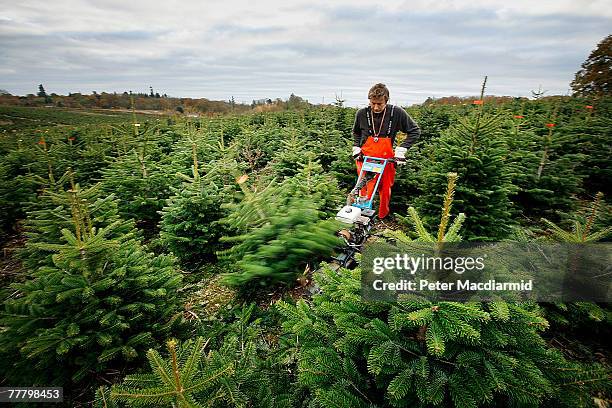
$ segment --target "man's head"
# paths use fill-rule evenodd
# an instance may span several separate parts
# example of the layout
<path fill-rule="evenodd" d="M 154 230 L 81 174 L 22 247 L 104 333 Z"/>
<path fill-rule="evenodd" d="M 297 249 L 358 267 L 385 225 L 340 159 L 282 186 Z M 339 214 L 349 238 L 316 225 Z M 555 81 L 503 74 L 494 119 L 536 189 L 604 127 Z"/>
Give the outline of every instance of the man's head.
<path fill-rule="evenodd" d="M 368 93 L 368 97 L 370 106 L 374 113 L 378 113 L 382 112 L 386 106 L 389 99 L 389 91 L 385 84 L 379 83 L 371 87 Z"/>

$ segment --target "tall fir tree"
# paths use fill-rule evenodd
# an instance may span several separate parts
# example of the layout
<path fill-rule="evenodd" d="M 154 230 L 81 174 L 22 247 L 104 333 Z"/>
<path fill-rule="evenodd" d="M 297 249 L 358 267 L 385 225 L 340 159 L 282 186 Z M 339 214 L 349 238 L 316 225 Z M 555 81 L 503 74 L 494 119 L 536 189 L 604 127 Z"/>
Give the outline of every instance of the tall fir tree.
<path fill-rule="evenodd" d="M 455 195 L 454 205 L 459 211 L 470 215 L 464 225 L 464 236 L 466 240 L 496 240 L 508 235 L 513 224 L 511 196 L 516 192 L 516 188 L 512 183 L 512 167 L 507 164 L 508 149 L 500 129 L 501 121 L 498 115 L 487 114 L 483 110 L 483 98 L 481 93 L 480 104 L 475 106 L 476 112 L 466 117 L 458 119 L 439 139 L 437 144 L 429 146 L 423 153 L 431 158 L 431 162 L 421 173 L 419 180 L 427 191 L 415 200 L 415 206 L 423 217 L 424 223 L 428 226 L 434 225 L 437 214 L 437 203 L 444 194 L 447 172 L 457 172 L 460 182 Z"/>
<path fill-rule="evenodd" d="M 118 211 L 117 200 L 113 194 L 103 197 L 101 193 L 101 185 L 98 183 L 90 187 L 83 189 L 75 181 L 75 175 L 70 169 L 50 186 L 44 189 L 38 198 L 27 203 L 27 217 L 24 223 L 24 234 L 27 239 L 25 246 L 19 249 L 16 254 L 26 268 L 33 270 L 45 266 L 53 266 L 52 252 L 40 248 L 40 244 L 60 244 L 65 241 L 61 231 L 66 228 L 74 230 L 75 221 L 72 211 L 72 206 L 76 204 L 83 206 L 87 219 L 88 226 L 99 230 L 117 222 L 122 221 Z M 133 232 L 133 223 L 119 223 L 105 238 L 113 239 Z M 63 191 L 66 186 L 69 192 Z"/>
<path fill-rule="evenodd" d="M 0 334 L 0 358 L 7 363 L 2 365 L 2 375 L 14 384 L 58 385 L 82 384 L 90 382 L 110 368 L 121 368 L 144 356 L 144 352 L 171 333 L 175 324 L 181 317 L 176 299 L 176 292 L 180 285 L 182 277 L 175 269 L 174 258 L 165 255 L 157 256 L 147 252 L 140 242 L 131 222 L 115 219 L 104 226 L 105 212 L 89 212 L 95 205 L 83 199 L 92 191 L 81 191 L 77 184 L 65 193 L 69 205 L 70 225 L 61 229 L 61 242 L 55 243 L 55 238 L 39 240 L 31 246 L 53 253 L 51 263 L 28 271 L 25 281 L 12 284 L 13 295 L 5 300 L 0 315 L 0 325 L 4 328 Z M 108 201 L 96 201 L 107 207 Z"/>
<path fill-rule="evenodd" d="M 591 115 L 590 111 L 577 119 L 565 124 L 559 129 L 560 139 L 556 147 L 560 155 L 571 159 L 570 169 L 576 173 L 582 180 L 582 192 L 593 196 L 599 191 L 603 192 L 605 197 L 612 197 L 612 190 L 609 181 L 612 177 L 612 169 L 609 164 L 609 160 L 612 153 L 612 147 L 609 142 L 612 137 L 612 118 L 602 114 Z M 586 110 L 582 105 L 580 110 Z"/>
<path fill-rule="evenodd" d="M 170 187 L 175 194 L 168 199 L 166 205 L 161 212 L 160 231 L 159 241 L 163 247 L 168 249 L 179 258 L 183 265 L 192 267 L 216 260 L 215 253 L 224 247 L 219 241 L 222 236 L 230 234 L 231 230 L 228 225 L 218 222 L 227 215 L 227 210 L 223 206 L 224 202 L 229 202 L 236 191 L 235 177 L 241 173 L 241 169 L 238 163 L 229 156 L 221 159 L 206 163 L 202 166 L 205 174 L 201 175 L 197 145 L 194 139 L 192 146 L 192 177 L 177 173 L 184 180 L 181 188 Z"/>
<path fill-rule="evenodd" d="M 575 136 L 565 130 L 557 130 L 557 114 L 550 117 L 527 118 L 523 115 L 516 115 L 512 121 L 512 128 L 507 130 L 505 134 L 508 150 L 508 163 L 512 170 L 512 182 L 517 188 L 517 193 L 511 197 L 523 217 L 524 224 L 534 224 L 542 215 L 559 222 L 576 208 L 576 197 L 582 190 L 581 186 L 583 177 L 577 170 L 584 157 L 576 148 L 566 148 L 577 141 Z"/>

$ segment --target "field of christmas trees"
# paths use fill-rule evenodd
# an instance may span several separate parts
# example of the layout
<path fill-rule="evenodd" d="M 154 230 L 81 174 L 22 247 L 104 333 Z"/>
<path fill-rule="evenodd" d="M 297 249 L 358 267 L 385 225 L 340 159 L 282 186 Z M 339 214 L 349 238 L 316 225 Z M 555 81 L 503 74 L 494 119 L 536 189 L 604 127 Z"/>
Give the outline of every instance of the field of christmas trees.
<path fill-rule="evenodd" d="M 12 121 L 0 134 L 0 236 L 3 249 L 0 270 L 0 386 L 63 386 L 65 406 L 237 407 L 606 407 L 610 400 L 610 308 L 608 304 L 511 302 L 366 302 L 360 297 L 361 269 L 332 268 L 328 262 L 342 243 L 334 217 L 357 178 L 351 151 L 355 108 L 317 106 L 302 110 L 194 118 L 171 116 L 154 119 L 125 115 L 87 122 L 81 116 L 53 122 L 44 108 L 18 108 L 32 120 L 21 126 Z M 429 241 L 524 241 L 577 242 L 608 241 L 612 235 L 612 203 L 611 178 L 612 98 L 587 99 L 561 96 L 531 100 L 483 98 L 458 104 L 425 104 L 405 109 L 421 128 L 421 139 L 407 152 L 407 164 L 398 169 L 392 195 L 392 215 L 376 226 L 377 239 Z M 3 117 L 15 113 L 14 108 L 2 108 Z M 40 126 L 31 125 L 40 113 Z"/>

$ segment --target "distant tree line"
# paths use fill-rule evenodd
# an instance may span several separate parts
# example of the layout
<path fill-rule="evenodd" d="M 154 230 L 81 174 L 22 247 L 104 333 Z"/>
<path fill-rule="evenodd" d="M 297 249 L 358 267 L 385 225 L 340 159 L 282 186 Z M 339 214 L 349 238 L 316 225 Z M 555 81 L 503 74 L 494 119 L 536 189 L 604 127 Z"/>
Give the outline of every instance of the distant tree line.
<path fill-rule="evenodd" d="M 423 103 L 423 105 L 450 105 L 473 104 L 475 101 L 479 100 L 479 96 L 447 96 L 438 98 L 434 97 L 428 97 Z M 501 104 L 509 102 L 516 100 L 528 100 L 528 98 L 515 97 L 509 96 L 488 96 L 484 98 L 484 99 L 487 104 Z"/>
<path fill-rule="evenodd" d="M 160 94 L 151 87 L 148 93 L 126 91 L 122 93 L 112 92 L 114 93 L 92 91 L 91 95 L 74 92 L 67 95 L 59 95 L 55 93 L 47 93 L 43 84 L 39 84 L 37 93 L 23 96 L 11 95 L 7 90 L 0 90 L 0 105 L 41 107 L 45 106 L 65 108 L 114 109 L 130 109 L 145 110 L 174 111 L 187 114 L 192 113 L 228 113 L 232 112 L 239 113 L 254 110 L 269 110 L 273 111 L 301 109 L 312 106 L 308 101 L 292 93 L 287 100 L 277 98 L 273 100 L 268 98 L 253 100 L 251 104 L 237 103 L 233 96 L 226 101 L 217 101 L 204 98 L 184 98 L 170 97 L 166 93 Z"/>

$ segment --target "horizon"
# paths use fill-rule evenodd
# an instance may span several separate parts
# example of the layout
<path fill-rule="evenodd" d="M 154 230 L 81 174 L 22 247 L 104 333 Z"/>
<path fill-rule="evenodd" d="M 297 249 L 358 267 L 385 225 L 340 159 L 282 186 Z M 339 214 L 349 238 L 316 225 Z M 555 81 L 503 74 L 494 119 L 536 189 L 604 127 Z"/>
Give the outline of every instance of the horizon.
<path fill-rule="evenodd" d="M 98 1 L 95 5 L 77 0 L 61 0 L 51 3 L 36 0 L 26 3 L 12 3 L 0 11 L 0 36 L 3 58 L 0 62 L 0 88 L 17 95 L 35 94 L 41 82 L 49 94 L 138 91 L 140 83 L 145 94 L 151 85 L 157 92 L 180 97 L 227 101 L 233 96 L 236 102 L 250 104 L 252 100 L 286 98 L 293 93 L 315 104 L 333 102 L 341 93 L 347 107 L 367 105 L 367 91 L 375 82 L 385 83 L 390 90 L 390 102 L 402 106 L 423 103 L 426 99 L 457 95 L 478 95 L 483 78 L 488 75 L 487 94 L 526 97 L 540 86 L 550 95 L 566 95 L 576 71 L 612 27 L 612 9 L 603 1 L 546 1 L 535 3 L 524 0 L 512 2 L 476 0 L 439 1 L 425 0 L 374 5 L 367 1 L 343 0 L 330 4 L 321 0 L 286 3 L 268 0 L 254 4 L 243 1 L 223 5 L 186 2 L 179 4 L 150 4 L 141 0 L 127 4 L 111 0 Z"/>
<path fill-rule="evenodd" d="M 143 97 L 149 97 L 149 92 L 128 90 L 126 91 L 101 91 L 95 90 L 88 93 L 77 91 L 71 91 L 66 94 L 61 94 L 50 91 L 42 84 L 45 91 L 49 96 L 55 95 L 61 97 L 70 97 L 70 94 L 77 94 L 85 96 L 92 96 L 94 91 L 98 94 L 111 94 L 122 95 L 131 91 L 133 95 Z M 322 105 L 332 105 L 335 100 L 315 102 L 301 96 L 293 92 L 284 97 L 278 97 L 283 101 L 287 101 L 292 94 L 305 100 L 313 106 Z M 213 99 L 205 97 L 189 97 L 170 95 L 166 94 L 165 98 L 180 99 L 191 99 L 196 100 L 201 99 L 205 99 L 212 102 L 221 102 L 230 103 L 230 100 Z M 529 100 L 534 100 L 533 96 L 494 95 L 485 93 L 484 98 L 525 98 Z M 445 95 L 433 98 L 436 100 L 447 98 L 457 98 L 461 99 L 478 98 L 480 95 Z M 411 104 L 402 104 L 394 103 L 391 97 L 388 103 L 394 105 L 406 107 L 414 105 L 420 105 L 426 102 L 427 98 L 425 100 Z M 252 104 L 252 102 L 264 99 L 270 99 L 274 102 L 276 98 L 262 98 L 250 101 L 234 101 L 238 105 L 242 105 L 247 106 Z M 545 94 L 540 98 L 555 97 L 567 97 L 572 96 L 567 94 Z M 28 97 L 29 94 L 37 97 L 36 92 L 30 92 L 24 95 L 10 94 L 11 96 L 22 97 Z M 367 98 L 363 105 L 351 105 L 343 104 L 344 107 L 358 108 L 367 105 Z M 161 98 L 165 93 L 156 91 L 153 87 L 154 92 L 160 94 Z M 0 87 L 0 91 L 7 90 Z M 36 88 L 38 91 L 38 84 Z"/>

